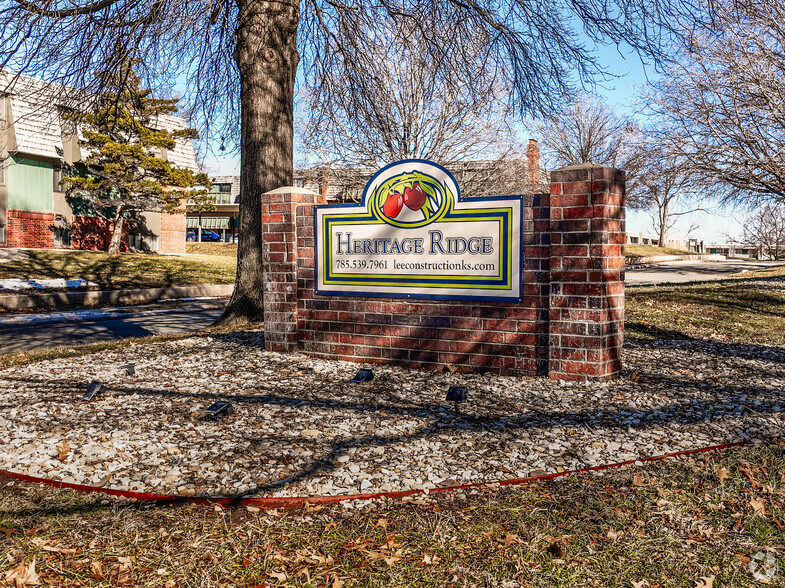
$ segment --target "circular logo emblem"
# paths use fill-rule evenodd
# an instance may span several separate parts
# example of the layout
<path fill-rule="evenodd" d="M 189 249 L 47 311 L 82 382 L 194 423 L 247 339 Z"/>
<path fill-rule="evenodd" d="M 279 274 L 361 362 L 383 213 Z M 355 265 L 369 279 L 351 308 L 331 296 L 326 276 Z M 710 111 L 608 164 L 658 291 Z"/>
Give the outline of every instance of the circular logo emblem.
<path fill-rule="evenodd" d="M 386 223 L 399 228 L 413 228 L 425 226 L 442 218 L 452 207 L 457 195 L 457 186 L 450 173 L 433 163 L 416 160 L 410 160 L 396 163 L 383 169 L 371 180 L 366 188 L 366 202 L 372 214 Z"/>

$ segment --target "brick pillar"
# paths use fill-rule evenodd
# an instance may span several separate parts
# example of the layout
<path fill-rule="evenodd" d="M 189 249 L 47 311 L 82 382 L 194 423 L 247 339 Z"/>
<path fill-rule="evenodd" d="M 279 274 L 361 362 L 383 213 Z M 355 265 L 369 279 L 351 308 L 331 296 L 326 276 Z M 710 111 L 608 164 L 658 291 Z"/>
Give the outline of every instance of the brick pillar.
<path fill-rule="evenodd" d="M 296 351 L 298 347 L 298 302 L 297 298 L 298 276 L 298 230 L 302 242 L 304 230 L 312 232 L 313 205 L 324 201 L 319 195 L 298 193 L 262 194 L 262 217 L 265 349 L 269 351 Z M 296 226 L 299 208 L 300 227 Z M 309 223 L 303 222 L 305 212 Z"/>
<path fill-rule="evenodd" d="M 185 207 L 183 202 L 182 207 L 172 214 L 162 210 L 160 220 L 159 253 L 181 254 L 185 254 L 186 250 L 186 222 Z"/>
<path fill-rule="evenodd" d="M 621 356 L 623 340 L 625 211 L 624 200 L 625 176 L 623 171 L 593 164 L 577 164 L 551 172 L 551 206 L 549 372 L 550 378 L 574 380 L 607 380 L 617 378 L 622 368 Z"/>

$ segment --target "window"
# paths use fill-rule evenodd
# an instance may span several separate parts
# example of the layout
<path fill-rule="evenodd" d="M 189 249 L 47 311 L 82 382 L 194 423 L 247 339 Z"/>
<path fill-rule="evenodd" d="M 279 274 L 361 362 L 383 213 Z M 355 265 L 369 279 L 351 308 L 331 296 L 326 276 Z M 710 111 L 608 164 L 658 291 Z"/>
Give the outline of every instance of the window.
<path fill-rule="evenodd" d="M 6 182 L 5 177 L 6 172 L 6 168 L 8 164 L 8 159 L 0 157 L 0 186 L 5 185 Z"/>
<path fill-rule="evenodd" d="M 69 168 L 58 164 L 53 165 L 53 191 L 64 192 L 66 187 L 62 184 L 63 179 L 71 176 L 71 172 Z"/>
<path fill-rule="evenodd" d="M 54 227 L 54 243 L 55 247 L 70 247 L 71 243 L 71 232 L 69 228 L 65 227 Z"/>
<path fill-rule="evenodd" d="M 6 109 L 6 105 L 7 99 L 5 95 L 0 95 L 0 122 L 4 122 L 7 120 Z"/>
<path fill-rule="evenodd" d="M 0 226 L 0 244 L 5 244 L 6 242 L 6 227 L 4 226 Z"/>
<path fill-rule="evenodd" d="M 131 249 L 139 251 L 158 251 L 159 245 L 158 237 L 154 235 L 130 234 L 128 238 L 128 244 Z"/>

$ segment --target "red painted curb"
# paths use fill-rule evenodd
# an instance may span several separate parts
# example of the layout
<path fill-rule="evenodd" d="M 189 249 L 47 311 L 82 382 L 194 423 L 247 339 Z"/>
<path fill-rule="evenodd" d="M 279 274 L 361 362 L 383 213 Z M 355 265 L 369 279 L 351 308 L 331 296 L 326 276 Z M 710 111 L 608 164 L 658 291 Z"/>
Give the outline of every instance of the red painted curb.
<path fill-rule="evenodd" d="M 568 475 L 610 469 L 642 462 L 658 461 L 667 458 L 721 450 L 746 445 L 746 441 L 737 442 L 681 451 L 620 462 L 536 476 L 489 482 L 474 483 L 455 486 L 436 487 L 425 490 L 408 490 L 351 495 L 249 498 L 239 497 L 189 497 L 174 495 L 165 495 L 89 486 L 36 477 L 4 470 L 0 470 L 0 474 L 17 480 L 85 492 L 96 492 L 144 501 L 175 503 L 218 504 L 233 506 L 255 506 L 265 509 L 285 508 L 290 509 L 301 508 L 307 504 L 331 504 L 351 500 L 366 500 L 382 498 L 402 498 L 414 495 L 453 491 L 490 486 L 496 484 L 501 486 L 516 485 L 534 481 L 549 480 Z"/>

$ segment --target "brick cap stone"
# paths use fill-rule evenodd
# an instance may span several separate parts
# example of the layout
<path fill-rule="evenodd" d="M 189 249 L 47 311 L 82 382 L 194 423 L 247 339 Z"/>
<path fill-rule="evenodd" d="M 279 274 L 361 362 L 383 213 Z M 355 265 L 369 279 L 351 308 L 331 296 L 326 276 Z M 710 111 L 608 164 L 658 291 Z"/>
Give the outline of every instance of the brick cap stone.
<path fill-rule="evenodd" d="M 311 190 L 302 187 L 290 186 L 283 186 L 264 193 L 263 195 L 274 194 L 303 194 L 317 196 L 320 194 Z"/>
<path fill-rule="evenodd" d="M 585 181 L 589 179 L 589 172 L 593 170 L 593 174 L 594 179 L 612 179 L 620 182 L 625 180 L 626 174 L 624 170 L 618 168 L 587 162 L 589 163 L 577 163 L 556 169 L 551 172 L 551 183 L 564 183 L 581 181 Z"/>
<path fill-rule="evenodd" d="M 561 167 L 552 171 L 574 170 L 578 169 L 601 168 L 611 167 L 607 166 L 590 162 L 584 162 L 582 163 L 576 163 Z"/>

